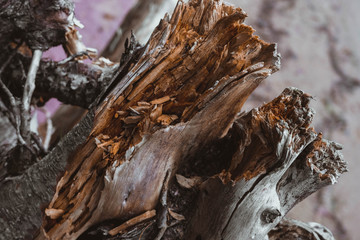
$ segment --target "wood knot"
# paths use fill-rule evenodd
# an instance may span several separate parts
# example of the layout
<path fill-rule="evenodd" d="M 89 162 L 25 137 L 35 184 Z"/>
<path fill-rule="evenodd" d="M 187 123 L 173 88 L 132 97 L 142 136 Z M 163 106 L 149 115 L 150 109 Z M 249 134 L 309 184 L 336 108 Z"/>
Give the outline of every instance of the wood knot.
<path fill-rule="evenodd" d="M 269 224 L 274 222 L 275 219 L 281 216 L 281 214 L 279 210 L 277 209 L 266 209 L 262 212 L 261 217 L 261 219 L 263 223 Z"/>

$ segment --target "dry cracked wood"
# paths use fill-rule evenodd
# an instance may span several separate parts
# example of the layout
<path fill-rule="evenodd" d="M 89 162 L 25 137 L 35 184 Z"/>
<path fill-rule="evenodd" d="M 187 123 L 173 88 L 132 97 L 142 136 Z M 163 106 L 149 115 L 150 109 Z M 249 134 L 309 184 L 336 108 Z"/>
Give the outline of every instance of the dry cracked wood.
<path fill-rule="evenodd" d="M 317 134 L 309 126 L 313 117 L 313 110 L 308 107 L 310 96 L 296 89 L 288 88 L 277 98 L 265 105 L 240 116 L 230 131 L 239 138 L 237 150 L 230 158 L 227 170 L 208 180 L 201 185 L 194 216 L 189 224 L 190 228 L 186 239 L 232 239 L 265 239 L 267 234 L 296 203 L 322 187 L 334 183 L 339 176 L 347 169 L 340 152 L 341 146 L 335 143 L 322 139 L 321 134 Z"/>
<path fill-rule="evenodd" d="M 308 106 L 311 97 L 297 89 L 289 88 L 271 102 L 249 112 L 240 114 L 241 107 L 253 90 L 268 76 L 279 69 L 279 56 L 276 51 L 276 45 L 267 43 L 254 36 L 252 28 L 243 24 L 246 15 L 241 9 L 226 5 L 217 0 L 191 0 L 187 3 L 179 2 L 171 18 L 167 15 L 160 23 L 145 46 L 140 48 L 132 38 L 110 87 L 99 95 L 86 118 L 61 141 L 59 145 L 40 162 L 31 167 L 22 175 L 2 183 L 0 227 L 7 238 L 29 237 L 40 224 L 40 207 L 44 216 L 42 225 L 36 235 L 35 239 L 88 239 L 99 232 L 98 239 L 227 239 L 265 239 L 268 233 L 296 203 L 323 186 L 333 183 L 346 168 L 338 144 L 325 140 L 309 126 L 314 113 Z M 51 190 L 58 175 L 64 168 L 64 159 L 69 161 L 64 173 L 57 183 L 55 194 Z M 37 188 L 44 181 L 44 187 Z"/>
<path fill-rule="evenodd" d="M 170 20 L 167 16 L 155 30 L 138 62 L 129 69 L 127 75 L 123 77 L 99 107 L 95 115 L 94 127 L 86 142 L 70 160 L 68 169 L 58 184 L 56 194 L 47 209 L 63 209 L 63 215 L 54 220 L 47 218 L 38 240 L 47 236 L 53 238 L 76 238 L 91 226 L 110 219 L 126 219 L 152 209 L 157 205 L 165 175 L 169 172 L 172 176 L 187 157 L 196 153 L 198 148 L 226 134 L 241 106 L 248 96 L 265 77 L 278 69 L 279 59 L 277 55 L 275 45 L 265 43 L 252 35 L 253 29 L 243 24 L 245 16 L 244 12 L 216 1 L 192 1 L 187 4 L 179 2 Z"/>

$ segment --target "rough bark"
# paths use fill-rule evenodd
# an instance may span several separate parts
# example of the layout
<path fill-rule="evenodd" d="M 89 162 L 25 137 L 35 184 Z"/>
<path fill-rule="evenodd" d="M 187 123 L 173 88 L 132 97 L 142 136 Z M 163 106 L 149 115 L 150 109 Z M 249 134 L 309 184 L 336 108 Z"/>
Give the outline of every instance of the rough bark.
<path fill-rule="evenodd" d="M 24 0 L 15 1 L 5 0 L 0 2 L 0 21 L 1 25 L 0 36 L 0 45 L 7 45 L 11 41 L 15 41 L 23 38 L 31 49 L 37 49 L 46 50 L 49 48 L 66 42 L 65 35 L 67 28 L 74 24 L 73 3 L 67 0 L 42 0 L 38 1 Z"/>
<path fill-rule="evenodd" d="M 104 88 L 108 86 L 117 72 L 119 65 L 111 62 L 107 62 L 101 59 L 91 64 L 75 61 L 71 57 L 60 62 L 56 62 L 49 60 L 42 60 L 36 75 L 34 98 L 42 97 L 42 100 L 37 102 L 40 106 L 50 98 L 56 98 L 63 103 L 87 108 L 94 102 Z M 2 75 L 5 83 L 16 97 L 20 97 L 23 90 L 24 76 L 27 73 L 23 73 L 18 69 L 30 69 L 31 58 L 19 53 L 15 55 Z M 14 49 L 3 49 L 3 51 L 10 53 Z"/>
<path fill-rule="evenodd" d="M 321 187 L 333 183 L 346 168 L 338 144 L 325 140 L 310 127 L 314 112 L 308 106 L 311 97 L 297 89 L 289 88 L 273 101 L 247 113 L 240 113 L 243 104 L 251 93 L 265 78 L 279 69 L 280 61 L 275 44 L 266 43 L 253 35 L 254 30 L 243 23 L 246 15 L 243 11 L 216 0 L 193 0 L 186 3 L 179 2 L 171 18 L 167 14 L 159 24 L 144 47 L 139 46 L 133 37 L 126 49 L 119 68 L 108 70 L 111 78 L 92 103 L 88 115 L 44 158 L 17 177 L 8 178 L 1 182 L 0 203 L 0 231 L 4 233 L 3 239 L 33 237 L 40 239 L 140 239 L 266 239 L 268 234 L 296 203 Z M 75 73 L 81 75 L 88 72 L 78 68 L 69 70 L 69 75 Z M 62 68 L 57 64 L 53 73 Z M 103 75 L 95 75 L 95 80 Z"/>
<path fill-rule="evenodd" d="M 55 191 L 54 187 L 56 186 L 57 179 L 64 170 L 68 159 L 75 150 L 78 145 L 85 141 L 86 135 L 90 131 L 92 124 L 91 113 L 82 120 L 80 124 L 73 129 L 51 152 L 39 162 L 33 165 L 23 174 L 19 176 L 7 178 L 0 183 L 1 190 L 0 195 L 1 208 L 0 209 L 0 239 L 31 239 L 38 230 L 41 223 L 43 209 L 46 202 L 50 201 Z"/>
<path fill-rule="evenodd" d="M 0 137 L 1 148 L 3 157 L 0 162 L 0 179 L 3 179 L 9 171 L 16 175 L 20 174 L 28 167 L 35 163 L 38 159 L 44 155 L 44 150 L 41 145 L 39 137 L 31 131 L 30 127 L 31 115 L 31 105 L 34 99 L 32 98 L 36 85 L 36 78 L 39 64 L 43 51 L 57 45 L 62 44 L 68 49 L 81 50 L 85 51 L 76 36 L 77 32 L 74 28 L 78 23 L 73 14 L 74 7 L 72 2 L 64 0 L 40 1 L 22 0 L 20 1 L 2 1 L 0 4 L 0 23 L 2 27 L 0 31 L 1 64 L 0 71 L 0 97 L 2 107 L 1 110 L 4 114 L 0 116 L 3 131 Z M 29 57 L 26 66 L 26 70 L 23 63 L 19 58 L 19 52 Z M 15 60 L 18 69 L 11 71 L 9 65 L 13 65 Z M 10 85 L 16 86 L 16 79 L 21 79 L 17 83 L 18 88 L 11 89 Z M 3 160 L 9 160 L 7 165 Z M 5 136 L 17 136 L 8 138 Z"/>

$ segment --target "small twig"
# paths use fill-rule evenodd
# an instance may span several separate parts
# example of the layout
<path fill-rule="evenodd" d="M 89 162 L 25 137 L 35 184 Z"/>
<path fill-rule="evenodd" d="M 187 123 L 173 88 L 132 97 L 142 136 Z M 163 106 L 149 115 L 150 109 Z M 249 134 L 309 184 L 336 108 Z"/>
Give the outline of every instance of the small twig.
<path fill-rule="evenodd" d="M 17 46 L 10 55 L 2 66 L 1 65 L 0 72 L 0 86 L 1 88 L 8 97 L 10 102 L 10 104 L 13 109 L 13 110 L 17 109 L 17 106 L 15 98 L 11 92 L 8 88 L 3 82 L 1 78 L 1 75 L 7 66 L 13 58 L 17 52 L 17 50 L 20 46 L 22 44 L 18 44 Z M 14 114 L 15 116 L 15 113 Z"/>
<path fill-rule="evenodd" d="M 70 56 L 63 60 L 58 62 L 58 63 L 56 64 L 61 65 L 65 64 L 73 60 L 78 57 L 84 56 L 84 55 L 88 57 L 91 61 L 92 59 L 88 53 L 89 52 L 84 51 L 80 51 L 82 52 L 79 52 Z"/>
<path fill-rule="evenodd" d="M 35 81 L 38 68 L 40 64 L 40 62 L 42 55 L 42 51 L 37 49 L 38 50 L 34 50 L 34 51 L 31 64 L 28 72 L 26 81 L 25 83 L 23 95 L 21 109 L 21 132 L 23 137 L 28 138 L 29 136 L 28 132 L 29 132 L 30 109 L 30 106 L 33 93 L 35 89 Z"/>
<path fill-rule="evenodd" d="M 156 214 L 156 210 L 152 210 L 144 213 L 129 220 L 115 228 L 111 229 L 108 233 L 110 234 L 108 235 L 114 236 L 120 233 L 128 228 L 133 226 L 139 223 L 149 219 L 155 216 Z"/>
<path fill-rule="evenodd" d="M 47 153 L 47 149 L 44 148 L 43 144 L 42 144 L 40 139 L 37 133 L 32 132 L 31 134 L 30 132 L 31 136 L 32 139 L 38 147 L 42 154 L 46 154 Z"/>
<path fill-rule="evenodd" d="M 33 150 L 28 146 L 26 142 L 23 138 L 20 132 L 20 127 L 21 123 L 20 118 L 20 114 L 18 110 L 18 106 L 16 103 L 15 97 L 14 97 L 10 91 L 3 82 L 0 76 L 0 86 L 3 91 L 8 95 L 12 111 L 13 116 L 11 117 L 14 119 L 9 118 L 10 122 L 13 123 L 17 135 L 18 141 L 20 144 L 25 146 L 34 154 L 35 154 Z"/>
<path fill-rule="evenodd" d="M 165 233 L 167 229 L 168 226 L 166 224 L 166 227 L 164 227 L 160 228 L 160 232 L 159 230 L 157 237 L 156 235 L 156 239 L 155 237 L 154 240 L 161 240 L 161 239 Z"/>
<path fill-rule="evenodd" d="M 23 75 L 23 78 L 26 78 L 26 74 L 23 63 L 20 59 L 18 59 L 21 71 Z"/>
<path fill-rule="evenodd" d="M 155 222 L 150 222 L 143 230 L 140 235 L 138 240 L 141 240 L 142 237 L 145 232 L 149 226 L 150 226 Z"/>
<path fill-rule="evenodd" d="M 24 88 L 22 103 L 23 112 L 29 112 L 30 110 L 30 104 L 32 95 L 35 89 L 35 83 L 36 75 L 40 62 L 42 54 L 42 50 L 35 50 L 33 56 L 29 71 L 27 77 Z"/>
<path fill-rule="evenodd" d="M 15 97 L 13 95 L 7 87 L 3 82 L 0 76 L 0 86 L 2 90 L 8 97 L 12 111 L 14 116 L 15 122 L 17 122 L 16 120 L 16 116 L 18 116 L 18 114 L 16 114 L 17 106 Z M 0 73 L 1 75 L 1 71 L 0 69 Z"/>
<path fill-rule="evenodd" d="M 11 108 L 11 111 L 13 115 L 12 117 L 13 119 L 10 118 L 10 122 L 12 122 L 13 123 L 16 130 L 17 137 L 20 144 L 27 146 L 27 145 L 20 133 L 20 114 L 18 105 L 15 98 L 11 92 L 1 79 L 1 75 L 7 66 L 13 58 L 17 52 L 17 49 L 21 46 L 22 42 L 20 42 L 16 47 L 2 66 L 1 65 L 0 72 L 0 86 L 4 93 L 8 96 Z"/>
<path fill-rule="evenodd" d="M 43 142 L 43 146 L 46 152 L 49 150 L 50 143 L 51 137 L 54 132 L 55 129 L 54 129 L 51 118 L 50 113 L 46 108 L 42 108 L 41 111 L 45 113 L 46 118 L 47 122 L 46 135 Z"/>

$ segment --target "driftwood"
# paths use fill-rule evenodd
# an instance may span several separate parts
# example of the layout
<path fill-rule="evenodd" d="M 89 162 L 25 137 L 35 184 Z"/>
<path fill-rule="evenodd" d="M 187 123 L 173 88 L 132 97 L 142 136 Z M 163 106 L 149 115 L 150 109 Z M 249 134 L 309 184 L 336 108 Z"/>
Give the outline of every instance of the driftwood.
<path fill-rule="evenodd" d="M 325 235 L 297 222 L 281 221 L 285 215 L 295 204 L 320 188 L 333 183 L 347 168 L 342 158 L 340 145 L 324 139 L 310 127 L 314 112 L 308 105 L 312 97 L 295 88 L 288 88 L 271 102 L 245 113 L 241 113 L 241 107 L 251 93 L 265 78 L 279 69 L 281 61 L 274 44 L 267 43 L 253 35 L 254 30 L 243 23 L 246 15 L 243 11 L 216 0 L 192 0 L 187 3 L 179 2 L 171 17 L 167 14 L 156 28 L 145 46 L 138 45 L 133 35 L 127 44 L 119 65 L 105 66 L 101 64 L 87 66 L 72 60 L 56 63 L 42 61 L 36 75 L 34 98 L 53 96 L 90 109 L 86 117 L 60 141 L 54 149 L 40 160 L 2 180 L 0 184 L 0 230 L 3 234 L 0 239 L 91 239 L 278 239 L 294 232 L 299 235 L 304 232 L 315 239 L 326 239 Z M 18 60 L 27 68 L 30 58 L 16 53 L 4 72 L 8 76 L 17 71 L 15 65 Z M 1 94 L 5 107 L 10 105 Z M 10 89 L 15 95 L 16 88 Z M 24 81 L 19 77 L 18 84 Z"/>

